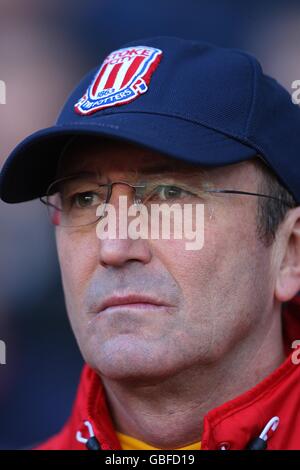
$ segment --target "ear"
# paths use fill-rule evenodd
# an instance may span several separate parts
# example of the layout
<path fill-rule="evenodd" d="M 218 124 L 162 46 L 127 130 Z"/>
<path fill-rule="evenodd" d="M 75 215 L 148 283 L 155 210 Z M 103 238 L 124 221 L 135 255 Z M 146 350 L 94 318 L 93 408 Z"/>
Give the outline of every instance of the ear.
<path fill-rule="evenodd" d="M 289 301 L 297 294 L 300 289 L 300 206 L 293 209 L 291 209 L 287 215 L 280 229 L 280 243 L 281 247 L 280 252 L 281 261 L 278 267 L 278 271 L 275 289 L 275 297 L 281 302 Z"/>

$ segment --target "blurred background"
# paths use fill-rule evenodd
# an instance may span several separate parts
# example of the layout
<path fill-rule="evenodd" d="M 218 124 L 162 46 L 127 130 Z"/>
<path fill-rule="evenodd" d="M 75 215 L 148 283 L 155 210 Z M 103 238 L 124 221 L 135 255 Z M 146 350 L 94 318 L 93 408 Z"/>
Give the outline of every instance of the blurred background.
<path fill-rule="evenodd" d="M 79 2 L 72 0 L 0 0 L 0 79 L 6 82 L 6 105 L 0 104 L 0 168 L 9 153 L 20 140 L 36 130 L 52 125 L 65 99 L 86 72 L 102 62 L 105 54 L 131 40 L 156 35 L 170 35 L 193 39 L 202 39 L 219 45 L 244 49 L 255 55 L 261 62 L 265 71 L 276 78 L 291 92 L 291 82 L 300 78 L 299 46 L 300 42 L 300 0 L 244 0 L 240 2 L 232 0 L 166 0 L 137 1 L 103 0 Z M 24 204 L 8 205 L 0 201 L 0 339 L 6 342 L 6 365 L 0 365 L 0 449 L 10 449 L 31 446 L 58 431 L 69 414 L 82 367 L 81 357 L 67 321 L 52 228 L 48 222 L 44 206 L 36 201 Z"/>

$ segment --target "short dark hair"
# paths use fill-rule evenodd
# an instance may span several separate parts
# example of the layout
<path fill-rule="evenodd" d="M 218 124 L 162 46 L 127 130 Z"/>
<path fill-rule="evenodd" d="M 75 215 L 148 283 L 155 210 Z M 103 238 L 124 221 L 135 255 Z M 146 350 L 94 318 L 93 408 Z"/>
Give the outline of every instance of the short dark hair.
<path fill-rule="evenodd" d="M 288 211 L 292 208 L 298 205 L 295 199 L 288 189 L 280 182 L 277 176 L 271 168 L 264 163 L 262 159 L 259 156 L 254 159 L 261 176 L 258 185 L 258 192 L 264 194 L 269 195 L 277 199 L 258 197 L 257 216 L 257 231 L 259 238 L 266 246 L 270 246 L 274 242 L 278 228 L 285 218 Z"/>

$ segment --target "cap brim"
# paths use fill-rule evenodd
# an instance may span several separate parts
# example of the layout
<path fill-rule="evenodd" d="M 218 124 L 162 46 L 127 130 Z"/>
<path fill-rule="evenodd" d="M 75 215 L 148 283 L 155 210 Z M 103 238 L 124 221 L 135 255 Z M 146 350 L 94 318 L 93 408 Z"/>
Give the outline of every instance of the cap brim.
<path fill-rule="evenodd" d="M 5 202 L 14 203 L 26 201 L 44 196 L 49 185 L 55 177 L 58 159 L 65 145 L 71 136 L 82 135 L 90 135 L 116 139 L 134 143 L 152 149 L 168 156 L 205 166 L 219 166 L 236 163 L 251 158 L 257 152 L 254 148 L 240 141 L 207 127 L 179 118 L 156 114 L 120 112 L 102 116 L 94 123 L 90 121 L 67 126 L 55 126 L 41 130 L 33 134 L 20 143 L 11 154 L 2 168 L 0 179 L 0 196 Z"/>

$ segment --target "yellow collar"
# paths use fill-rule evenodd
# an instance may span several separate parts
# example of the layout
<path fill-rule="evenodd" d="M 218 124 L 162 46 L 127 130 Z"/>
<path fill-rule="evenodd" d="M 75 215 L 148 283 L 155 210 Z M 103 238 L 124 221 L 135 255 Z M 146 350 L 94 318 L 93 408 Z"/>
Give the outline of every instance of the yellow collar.
<path fill-rule="evenodd" d="M 120 442 L 122 450 L 161 450 L 161 449 L 153 447 L 143 442 L 132 437 L 119 432 L 116 432 L 118 438 Z M 178 448 L 176 449 L 179 450 L 200 450 L 201 448 L 201 443 L 199 440 L 198 442 L 190 444 L 184 447 Z M 170 450 L 174 450 L 172 449 L 167 449 Z"/>

